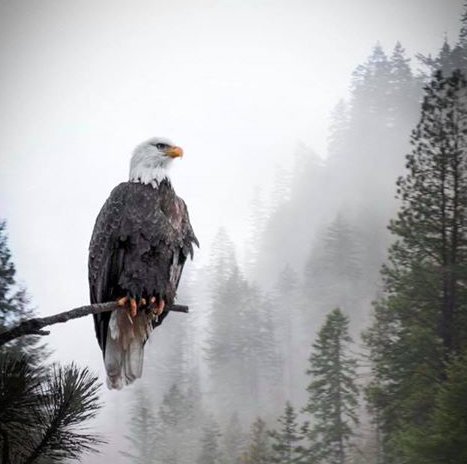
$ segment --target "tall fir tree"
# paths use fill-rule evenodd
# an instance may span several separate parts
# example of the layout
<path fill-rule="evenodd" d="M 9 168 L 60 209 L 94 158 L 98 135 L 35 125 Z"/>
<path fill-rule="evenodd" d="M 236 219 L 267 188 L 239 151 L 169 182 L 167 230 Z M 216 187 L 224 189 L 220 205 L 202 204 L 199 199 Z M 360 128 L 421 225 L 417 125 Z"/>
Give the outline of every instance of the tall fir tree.
<path fill-rule="evenodd" d="M 271 454 L 270 442 L 267 431 L 266 424 L 259 416 L 253 424 L 251 428 L 250 442 L 246 452 L 240 462 L 242 464 L 270 464 Z"/>
<path fill-rule="evenodd" d="M 279 417 L 278 422 L 280 427 L 279 431 L 275 429 L 269 432 L 270 437 L 272 441 L 271 446 L 272 450 L 271 455 L 271 463 L 290 464 L 298 464 L 302 458 L 302 451 L 299 445 L 303 437 L 299 429 L 299 426 L 297 422 L 297 415 L 291 403 L 287 401 L 283 416 Z"/>
<path fill-rule="evenodd" d="M 465 400 L 467 389 L 467 355 L 463 354 L 452 359 L 446 369 L 446 380 L 435 395 L 428 430 L 424 429 L 413 428 L 410 433 L 401 436 L 408 458 L 408 462 L 427 464 L 438 464 L 442 463 L 461 464 L 467 462 L 467 404 Z"/>
<path fill-rule="evenodd" d="M 321 315 L 327 311 L 329 307 L 343 307 L 348 310 L 354 310 L 357 303 L 359 292 L 355 290 L 360 286 L 362 270 L 362 248 L 358 241 L 358 235 L 355 229 L 342 214 L 338 215 L 320 236 L 312 249 L 305 269 L 304 284 L 304 292 L 309 300 L 319 307 Z M 312 314 L 314 320 L 317 314 Z"/>
<path fill-rule="evenodd" d="M 280 381 L 280 359 L 275 342 L 275 334 L 268 302 L 256 286 L 249 283 L 242 274 L 234 258 L 224 264 L 230 268 L 228 272 L 222 268 L 225 255 L 234 256 L 234 253 L 220 248 L 218 262 L 214 261 L 214 267 L 220 266 L 218 276 L 213 280 L 212 297 L 212 304 L 210 312 L 210 327 L 205 349 L 206 359 L 210 369 L 213 395 L 218 400 L 235 410 L 241 407 L 250 414 L 255 414 L 262 403 L 267 403 L 268 394 L 261 394 L 264 383 L 271 385 Z M 224 246 L 231 247 L 227 240 Z"/>
<path fill-rule="evenodd" d="M 187 387 L 181 388 L 174 383 L 164 395 L 156 417 L 156 428 L 148 437 L 157 443 L 156 453 L 152 462 L 164 464 L 191 464 L 199 452 L 202 429 L 198 425 L 204 422 L 203 407 L 197 385 L 195 381 Z"/>
<path fill-rule="evenodd" d="M 6 226 L 6 222 L 0 220 L 0 330 L 4 330 L 17 324 L 26 319 L 34 316 L 34 312 L 30 307 L 29 298 L 25 289 L 18 285 L 16 275 L 16 268 L 12 259 L 11 252 L 8 243 L 8 239 Z M 38 347 L 38 337 L 34 336 L 25 336 L 17 339 L 0 348 L 0 352 L 7 352 L 9 357 L 20 357 L 27 355 L 29 362 L 43 362 L 47 356 L 47 351 L 44 346 Z"/>
<path fill-rule="evenodd" d="M 348 319 L 342 312 L 337 308 L 330 312 L 318 334 L 309 360 L 310 366 L 307 372 L 313 379 L 307 388 L 309 399 L 304 411 L 312 416 L 311 426 L 307 432 L 309 444 L 306 451 L 307 461 L 311 464 L 344 464 L 350 455 L 355 426 L 358 422 L 356 410 L 358 403 L 358 389 L 356 383 L 356 362 L 349 354 L 351 339 L 348 333 Z"/>
<path fill-rule="evenodd" d="M 450 75 L 456 70 L 466 70 L 466 62 L 467 50 L 465 47 L 465 42 L 463 36 L 457 45 L 451 46 L 446 37 L 437 55 L 434 57 L 430 55 L 426 56 L 421 54 L 417 55 L 417 57 L 427 70 L 424 78 L 428 80 L 438 72 L 441 72 L 446 75 Z"/>
<path fill-rule="evenodd" d="M 198 464 L 221 464 L 223 460 L 221 454 L 219 440 L 221 436 L 219 426 L 213 417 L 208 417 L 203 428 L 203 434 L 201 438 L 201 449 L 197 461 Z"/>
<path fill-rule="evenodd" d="M 401 201 L 399 215 L 390 223 L 390 229 L 396 240 L 389 250 L 388 264 L 383 268 L 384 296 L 375 306 L 374 324 L 366 334 L 366 340 L 371 350 L 374 378 L 367 391 L 370 403 L 376 412 L 381 439 L 381 463 L 405 462 L 414 464 L 420 462 L 406 446 L 404 436 L 412 434 L 416 430 L 425 435 L 429 433 L 434 398 L 446 376 L 446 367 L 452 357 L 462 352 L 467 343 L 467 290 L 464 284 L 467 278 L 467 109 L 465 97 L 467 85 L 463 74 L 457 71 L 445 79 L 440 71 L 426 88 L 420 121 L 412 136 L 413 151 L 407 156 L 407 174 L 398 180 L 398 195 Z"/>
<path fill-rule="evenodd" d="M 268 212 L 263 200 L 261 189 L 257 186 L 254 191 L 253 196 L 250 201 L 250 212 L 248 220 L 248 226 L 247 239 L 245 245 L 245 274 L 249 279 L 254 280 L 256 267 L 257 267 L 261 241 L 268 215 Z"/>
<path fill-rule="evenodd" d="M 400 173 L 399 168 L 402 167 L 402 163 L 405 154 L 409 148 L 408 144 L 409 132 L 418 119 L 420 103 L 422 96 L 422 84 L 421 79 L 413 75 L 410 64 L 410 58 L 407 58 L 405 50 L 399 41 L 394 48 L 389 62 L 390 68 L 390 73 L 388 86 L 387 90 L 389 95 L 389 113 L 386 125 L 391 131 L 389 135 L 393 142 L 392 148 L 401 164 L 392 163 L 393 170 L 386 174 L 391 180 L 396 177 Z"/>
<path fill-rule="evenodd" d="M 128 433 L 125 437 L 128 443 L 129 451 L 122 451 L 121 454 L 129 459 L 127 461 L 135 464 L 152 464 L 157 448 L 157 444 L 153 436 L 156 429 L 156 420 L 151 400 L 147 398 L 146 393 L 142 385 L 139 385 L 136 394 L 132 396 L 134 402 L 130 408 L 130 420 L 128 426 Z"/>
<path fill-rule="evenodd" d="M 238 464 L 240 457 L 244 455 L 246 444 L 246 435 L 243 431 L 239 418 L 238 413 L 234 412 L 231 416 L 224 431 L 222 445 L 223 453 L 226 464 Z"/>

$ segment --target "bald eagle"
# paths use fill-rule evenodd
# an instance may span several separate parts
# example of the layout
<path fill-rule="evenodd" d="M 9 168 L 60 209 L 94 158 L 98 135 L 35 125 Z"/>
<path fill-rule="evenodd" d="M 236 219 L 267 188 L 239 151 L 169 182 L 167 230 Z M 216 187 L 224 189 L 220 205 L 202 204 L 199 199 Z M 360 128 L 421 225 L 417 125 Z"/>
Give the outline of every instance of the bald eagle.
<path fill-rule="evenodd" d="M 164 138 L 152 138 L 137 146 L 131 158 L 129 181 L 120 184 L 114 188 L 97 217 L 90 243 L 88 267 L 91 303 L 117 301 L 122 310 L 93 315 L 98 343 L 102 351 L 107 375 L 107 384 L 110 389 L 119 389 L 141 377 L 143 364 L 143 347 L 153 329 L 160 324 L 166 316 L 168 306 L 173 304 L 184 264 L 188 256 L 193 257 L 193 244 L 199 245 L 190 223 L 186 204 L 175 193 L 168 175 L 168 170 L 174 159 L 183 155 L 183 150 Z"/>

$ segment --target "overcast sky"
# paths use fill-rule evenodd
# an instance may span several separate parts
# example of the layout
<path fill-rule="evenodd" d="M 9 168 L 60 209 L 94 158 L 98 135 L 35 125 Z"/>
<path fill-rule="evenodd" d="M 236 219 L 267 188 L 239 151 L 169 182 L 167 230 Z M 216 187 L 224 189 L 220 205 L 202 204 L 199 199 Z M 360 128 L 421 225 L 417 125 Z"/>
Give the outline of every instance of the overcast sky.
<path fill-rule="evenodd" d="M 8 220 L 10 243 L 20 280 L 26 285 L 40 314 L 46 315 L 87 303 L 87 249 L 95 217 L 113 186 L 127 178 L 130 152 L 137 143 L 153 135 L 168 136 L 185 149 L 185 158 L 174 163 L 173 179 L 176 190 L 188 203 L 193 225 L 204 248 L 197 258 L 203 261 L 209 240 L 219 227 L 225 225 L 238 243 L 242 241 L 249 203 L 255 184 L 267 191 L 277 165 L 285 167 L 292 165 L 296 146 L 301 141 L 325 157 L 328 116 L 338 99 L 347 95 L 352 70 L 365 60 L 378 40 L 389 53 L 399 39 L 409 54 L 437 52 L 446 34 L 451 43 L 457 39 L 463 0 L 204 0 L 138 1 L 0 0 L 0 216 Z M 54 328 L 49 339 L 58 360 L 73 360 L 101 371 L 101 359 L 90 318 Z"/>

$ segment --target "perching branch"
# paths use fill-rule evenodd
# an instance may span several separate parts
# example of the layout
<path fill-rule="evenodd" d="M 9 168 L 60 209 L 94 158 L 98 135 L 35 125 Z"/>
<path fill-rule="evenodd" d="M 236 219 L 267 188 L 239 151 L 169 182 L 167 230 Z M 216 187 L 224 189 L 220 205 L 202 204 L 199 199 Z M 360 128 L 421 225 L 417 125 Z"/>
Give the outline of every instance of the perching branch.
<path fill-rule="evenodd" d="M 47 335 L 51 332 L 43 329 L 44 327 L 59 323 L 64 323 L 70 320 L 83 317 L 91 314 L 95 314 L 112 311 L 118 309 L 123 309 L 115 302 L 107 302 L 88 305 L 80 307 L 54 315 L 40 318 L 33 318 L 22 322 L 15 327 L 0 334 L 0 346 L 16 338 L 27 335 Z M 165 308 L 170 311 L 188 313 L 189 309 L 188 306 L 175 304 Z"/>

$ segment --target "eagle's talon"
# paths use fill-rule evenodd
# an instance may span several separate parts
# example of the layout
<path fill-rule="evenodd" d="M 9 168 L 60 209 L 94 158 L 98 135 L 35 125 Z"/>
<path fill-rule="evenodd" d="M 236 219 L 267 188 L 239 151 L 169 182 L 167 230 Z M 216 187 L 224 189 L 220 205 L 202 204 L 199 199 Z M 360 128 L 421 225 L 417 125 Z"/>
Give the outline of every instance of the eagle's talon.
<path fill-rule="evenodd" d="M 154 310 L 154 314 L 156 315 L 157 318 L 162 313 L 165 307 L 165 302 L 164 300 L 160 300 L 160 301 L 157 305 Z"/>
<path fill-rule="evenodd" d="M 149 301 L 148 309 L 157 318 L 163 311 L 165 307 L 165 301 L 161 299 L 161 300 L 158 301 L 155 296 L 152 296 Z"/>
<path fill-rule="evenodd" d="M 125 306 L 128 300 L 128 297 L 124 296 L 126 297 L 123 297 L 117 300 L 117 305 L 121 307 Z"/>
<path fill-rule="evenodd" d="M 138 306 L 135 298 L 130 298 L 130 314 L 132 318 L 136 317 L 137 313 L 137 308 Z"/>

